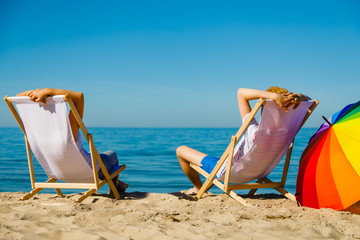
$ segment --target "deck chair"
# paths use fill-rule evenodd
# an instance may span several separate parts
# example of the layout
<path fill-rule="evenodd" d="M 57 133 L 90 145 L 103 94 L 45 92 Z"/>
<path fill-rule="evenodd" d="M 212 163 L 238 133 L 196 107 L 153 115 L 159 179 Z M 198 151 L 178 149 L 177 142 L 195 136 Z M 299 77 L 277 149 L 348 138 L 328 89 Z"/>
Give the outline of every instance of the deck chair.
<path fill-rule="evenodd" d="M 306 121 L 318 104 L 318 100 L 310 101 L 303 101 L 294 112 L 291 105 L 287 113 L 279 107 L 276 103 L 270 100 L 259 99 L 247 118 L 236 134 L 231 139 L 230 143 L 211 173 L 209 174 L 201 168 L 193 164 L 189 165 L 207 179 L 196 196 L 199 200 L 207 190 L 214 185 L 218 187 L 241 204 L 247 206 L 248 204 L 245 200 L 233 191 L 236 190 L 251 189 L 248 195 L 252 195 L 260 188 L 273 188 L 288 198 L 295 201 L 295 196 L 285 190 L 284 188 L 288 170 L 295 136 L 302 126 Z M 249 151 L 242 157 L 238 163 L 232 165 L 232 157 L 227 162 L 228 156 L 234 155 L 234 149 L 238 141 L 252 121 L 261 106 L 263 106 L 261 117 L 257 134 L 254 140 L 254 144 Z M 274 182 L 266 177 L 278 164 L 286 153 L 286 156 L 282 177 L 280 182 Z M 227 161 L 225 176 L 216 179 L 216 175 L 225 161 Z M 248 183 L 256 180 L 256 183 Z"/>
<path fill-rule="evenodd" d="M 48 97 L 46 106 L 42 103 L 37 103 L 33 102 L 27 97 L 6 97 L 4 99 L 11 111 L 24 134 L 31 182 L 32 191 L 19 200 L 24 200 L 28 199 L 46 188 L 54 188 L 59 196 L 63 196 L 61 189 L 89 189 L 75 202 L 81 202 L 100 188 L 107 183 L 114 194 L 115 198 L 119 200 L 120 196 L 112 180 L 112 179 L 125 169 L 127 165 L 117 166 L 109 173 L 106 168 L 94 144 L 93 137 L 88 132 L 69 94 Z M 92 163 L 92 169 L 88 164 L 80 152 L 74 140 L 70 125 L 68 114 L 67 104 L 74 115 L 89 145 Z M 46 173 L 49 179 L 45 182 L 36 182 L 31 152 L 32 152 Z M 101 169 L 105 177 L 104 181 L 98 178 L 98 164 Z M 63 182 L 56 182 L 59 180 Z"/>

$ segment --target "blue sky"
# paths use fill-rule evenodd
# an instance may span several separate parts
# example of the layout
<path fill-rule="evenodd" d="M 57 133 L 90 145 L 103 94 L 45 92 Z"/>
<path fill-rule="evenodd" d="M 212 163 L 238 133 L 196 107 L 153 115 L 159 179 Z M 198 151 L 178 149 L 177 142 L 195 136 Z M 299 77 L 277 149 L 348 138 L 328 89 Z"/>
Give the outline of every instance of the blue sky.
<path fill-rule="evenodd" d="M 329 116 L 347 104 L 360 100 L 360 3 L 356 1 L 163 1 L 9 1 L 2 0 L 0 6 L 0 95 L 11 95 L 24 90 L 47 87 L 68 89 L 85 92 L 85 124 L 89 126 L 134 127 L 239 127 L 241 123 L 236 101 L 236 92 L 239 87 L 265 89 L 272 85 L 283 86 L 294 92 L 301 92 L 319 100 L 320 104 L 306 126 L 315 128 L 323 122 L 321 115 Z M 0 126 L 17 126 L 4 101 L 0 106 Z"/>

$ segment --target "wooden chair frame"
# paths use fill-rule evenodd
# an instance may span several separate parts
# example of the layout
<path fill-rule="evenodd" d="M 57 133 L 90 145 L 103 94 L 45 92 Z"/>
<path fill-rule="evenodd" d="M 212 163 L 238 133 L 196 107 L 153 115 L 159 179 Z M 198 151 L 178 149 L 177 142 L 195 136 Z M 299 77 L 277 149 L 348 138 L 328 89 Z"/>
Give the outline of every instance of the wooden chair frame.
<path fill-rule="evenodd" d="M 28 161 L 30 176 L 32 191 L 24 196 L 20 200 L 26 200 L 30 198 L 44 189 L 50 188 L 54 188 L 59 196 L 64 196 L 60 189 L 90 189 L 83 195 L 75 201 L 79 203 L 81 202 L 94 193 L 107 183 L 108 184 L 116 199 L 120 199 L 120 195 L 115 186 L 112 180 L 114 178 L 127 167 L 125 164 L 118 167 L 115 171 L 110 174 L 107 170 L 95 146 L 92 135 L 87 130 L 72 100 L 67 93 L 64 97 L 65 101 L 69 104 L 70 110 L 73 114 L 83 133 L 89 145 L 91 156 L 92 166 L 94 179 L 94 183 L 56 183 L 57 179 L 51 177 L 46 173 L 49 178 L 46 182 L 36 182 L 30 145 L 25 131 L 24 125 L 21 119 L 12 102 L 11 97 L 6 96 L 4 99 L 10 110 L 14 116 L 22 131 L 24 135 Z M 96 161 L 98 162 L 101 169 L 105 178 L 103 181 L 98 178 L 98 170 L 97 166 Z"/>
<path fill-rule="evenodd" d="M 232 164 L 232 158 L 229 158 L 226 169 L 224 183 L 214 178 L 227 158 L 229 156 L 233 156 L 234 149 L 236 144 L 240 138 L 244 133 L 260 108 L 266 103 L 266 99 L 259 99 L 258 101 L 243 124 L 238 131 L 235 136 L 232 136 L 231 141 L 227 148 L 222 155 L 220 159 L 210 174 L 205 171 L 197 165 L 191 163 L 190 166 L 206 178 L 206 181 L 205 181 L 197 195 L 197 198 L 200 199 L 206 191 L 214 185 L 218 187 L 241 204 L 246 206 L 250 205 L 244 199 L 233 191 L 236 190 L 251 189 L 248 194 L 250 196 L 254 194 L 258 189 L 263 188 L 273 188 L 291 200 L 296 201 L 295 196 L 288 192 L 284 189 L 291 157 L 293 146 L 294 138 L 287 152 L 281 181 L 279 182 L 273 182 L 266 177 L 258 179 L 255 183 L 231 184 L 229 182 L 230 175 Z M 310 106 L 298 131 L 300 130 L 304 123 L 305 123 L 319 103 L 318 100 L 314 100 L 312 105 Z"/>

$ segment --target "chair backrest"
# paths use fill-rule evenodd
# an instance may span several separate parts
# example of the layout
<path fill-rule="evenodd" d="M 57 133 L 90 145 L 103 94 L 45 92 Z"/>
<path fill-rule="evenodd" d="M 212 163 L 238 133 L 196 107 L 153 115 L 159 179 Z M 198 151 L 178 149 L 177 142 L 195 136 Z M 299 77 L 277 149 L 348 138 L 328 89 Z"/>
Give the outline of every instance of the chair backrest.
<path fill-rule="evenodd" d="M 274 102 L 268 99 L 263 108 L 258 130 L 254 140 L 254 144 L 250 149 L 232 168 L 230 176 L 230 183 L 242 183 L 249 182 L 268 175 L 279 163 L 286 153 L 289 147 L 296 135 L 302 125 L 304 119 L 313 101 L 305 101 L 301 102 L 299 107 L 294 111 L 291 105 L 287 112 L 282 109 Z"/>
<path fill-rule="evenodd" d="M 25 130 L 32 152 L 40 164 L 49 176 L 67 182 L 94 183 L 94 178 L 93 171 L 80 152 L 74 140 L 70 125 L 66 103 L 62 95 L 47 97 L 47 104 L 37 103 L 33 102 L 27 97 L 13 97 L 11 98 L 17 109 L 24 126 Z"/>

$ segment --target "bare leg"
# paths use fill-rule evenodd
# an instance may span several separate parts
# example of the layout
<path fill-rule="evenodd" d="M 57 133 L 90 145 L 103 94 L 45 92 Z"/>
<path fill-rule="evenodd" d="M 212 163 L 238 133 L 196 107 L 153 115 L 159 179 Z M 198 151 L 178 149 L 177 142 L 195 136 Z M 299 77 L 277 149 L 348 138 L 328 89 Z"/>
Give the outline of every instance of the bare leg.
<path fill-rule="evenodd" d="M 197 171 L 190 167 L 190 163 L 192 163 L 198 166 L 202 166 L 201 161 L 207 155 L 194 149 L 190 148 L 186 146 L 181 146 L 177 148 L 176 153 L 181 167 L 184 173 L 188 178 L 194 186 L 194 188 L 188 190 L 187 193 L 197 193 L 200 189 L 202 185 L 202 183 L 199 175 Z"/>

